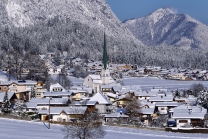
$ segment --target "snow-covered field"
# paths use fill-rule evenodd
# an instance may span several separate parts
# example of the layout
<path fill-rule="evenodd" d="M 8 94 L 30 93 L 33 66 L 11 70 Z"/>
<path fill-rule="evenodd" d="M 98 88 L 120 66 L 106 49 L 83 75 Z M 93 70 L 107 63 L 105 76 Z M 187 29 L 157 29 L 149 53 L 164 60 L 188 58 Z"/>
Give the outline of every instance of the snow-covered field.
<path fill-rule="evenodd" d="M 58 125 L 51 125 L 51 129 L 49 130 L 42 124 L 44 123 L 23 121 L 18 120 L 6 119 L 0 118 L 0 139 L 63 139 L 63 135 L 60 129 L 64 126 Z M 104 139 L 208 139 L 208 134 L 191 134 L 175 133 L 159 131 L 147 130 L 140 130 L 136 129 L 126 128 L 113 127 L 105 126 L 105 129 L 107 133 Z"/>
<path fill-rule="evenodd" d="M 188 88 L 194 83 L 201 83 L 205 86 L 208 87 L 208 81 L 188 81 L 172 80 L 167 80 L 155 78 L 145 77 L 143 78 L 125 78 L 123 79 L 124 85 L 140 85 L 142 89 L 150 89 L 154 87 L 156 88 L 159 87 L 163 87 L 169 89 L 177 89 Z"/>

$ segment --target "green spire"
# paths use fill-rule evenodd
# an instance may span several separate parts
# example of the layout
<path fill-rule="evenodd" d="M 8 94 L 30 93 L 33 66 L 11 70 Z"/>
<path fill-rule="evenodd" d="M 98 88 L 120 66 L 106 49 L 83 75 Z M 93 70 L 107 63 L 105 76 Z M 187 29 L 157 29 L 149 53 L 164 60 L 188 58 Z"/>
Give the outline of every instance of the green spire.
<path fill-rule="evenodd" d="M 104 42 L 103 55 L 103 63 L 105 71 L 107 67 L 108 57 L 107 59 L 107 54 L 106 41 L 106 37 L 104 32 Z"/>

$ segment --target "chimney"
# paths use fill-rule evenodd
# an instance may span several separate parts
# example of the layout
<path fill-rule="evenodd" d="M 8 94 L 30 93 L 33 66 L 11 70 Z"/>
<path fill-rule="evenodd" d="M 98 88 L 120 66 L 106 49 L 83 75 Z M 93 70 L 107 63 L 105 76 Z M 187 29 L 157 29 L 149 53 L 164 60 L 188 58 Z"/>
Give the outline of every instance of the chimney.
<path fill-rule="evenodd" d="M 193 113 L 192 112 L 192 109 L 189 109 L 189 114 Z"/>

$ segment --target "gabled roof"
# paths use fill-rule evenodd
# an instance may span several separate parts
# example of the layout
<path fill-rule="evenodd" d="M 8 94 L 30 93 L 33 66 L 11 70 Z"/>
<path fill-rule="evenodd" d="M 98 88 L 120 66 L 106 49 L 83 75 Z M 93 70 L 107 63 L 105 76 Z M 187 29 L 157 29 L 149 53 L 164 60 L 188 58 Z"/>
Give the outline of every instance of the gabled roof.
<path fill-rule="evenodd" d="M 62 88 L 62 91 L 65 92 L 66 90 L 58 83 L 50 85 L 50 92 L 53 92 L 53 89 L 56 88 Z"/>
<path fill-rule="evenodd" d="M 28 80 L 13 80 L 11 81 L 6 81 L 1 83 L 0 85 L 9 85 L 13 83 L 17 84 L 18 85 L 34 85 L 38 83 L 36 81 Z"/>
<path fill-rule="evenodd" d="M 87 107 L 52 107 L 50 108 L 50 114 L 60 114 L 61 112 L 65 112 L 67 114 L 83 114 L 81 115 L 85 114 L 85 113 L 87 109 Z M 48 110 L 39 110 L 39 114 L 48 114 L 49 112 Z"/>
<path fill-rule="evenodd" d="M 72 92 L 45 92 L 44 95 L 45 97 L 56 96 L 71 96 Z"/>
<path fill-rule="evenodd" d="M 6 93 L 0 93 L 0 102 L 3 102 L 4 98 L 4 97 Z M 13 92 L 8 92 L 8 100 L 10 100 L 15 93 Z"/>
<path fill-rule="evenodd" d="M 141 111 L 142 114 L 153 114 L 155 109 L 156 108 L 142 108 Z"/>
<path fill-rule="evenodd" d="M 98 94 L 97 92 L 94 96 L 93 95 L 89 101 L 96 101 L 100 104 L 106 104 L 104 105 L 112 104 L 112 103 L 107 96 L 105 96 L 102 94 L 98 92 Z"/>
<path fill-rule="evenodd" d="M 175 106 L 175 107 L 179 105 L 179 103 L 177 102 L 156 102 L 156 104 L 154 105 L 159 106 Z"/>
<path fill-rule="evenodd" d="M 100 75 L 90 75 L 88 76 L 94 80 L 101 80 L 101 79 Z"/>
<path fill-rule="evenodd" d="M 105 118 L 115 118 L 122 117 L 125 118 L 123 117 L 127 118 L 129 117 L 129 116 L 119 112 L 114 112 L 116 113 L 105 114 Z"/>
<path fill-rule="evenodd" d="M 36 105 L 49 105 L 49 98 L 32 98 L 29 103 L 28 101 L 26 104 L 28 108 L 34 108 L 38 106 Z M 62 105 L 63 103 L 63 105 L 66 104 L 67 100 L 66 98 L 54 98 L 50 100 L 50 103 L 51 105 L 56 104 Z"/>
<path fill-rule="evenodd" d="M 165 101 L 172 102 L 173 100 L 173 96 L 157 96 L 155 97 L 150 97 L 149 101 L 152 102 L 150 101 L 157 102 L 167 102 Z"/>
<path fill-rule="evenodd" d="M 204 119 L 205 115 L 204 113 L 192 113 L 194 112 L 190 113 L 188 112 L 186 113 L 173 113 L 173 114 L 172 118 L 175 119 Z"/>

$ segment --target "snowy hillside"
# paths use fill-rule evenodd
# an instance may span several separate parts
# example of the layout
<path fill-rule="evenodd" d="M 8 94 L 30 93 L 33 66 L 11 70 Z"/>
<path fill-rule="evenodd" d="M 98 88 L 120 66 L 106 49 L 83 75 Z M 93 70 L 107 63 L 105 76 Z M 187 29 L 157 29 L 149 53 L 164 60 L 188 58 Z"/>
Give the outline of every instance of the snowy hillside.
<path fill-rule="evenodd" d="M 42 124 L 44 123 L 38 123 L 23 121 L 4 119 L 0 118 L 0 138 L 3 139 L 63 139 L 63 134 L 60 129 L 63 127 L 59 125 L 51 125 L 51 129 L 49 130 Z M 205 134 L 188 134 L 174 133 L 158 131 L 145 130 L 141 130 L 126 128 L 112 127 L 106 126 L 105 129 L 107 133 L 104 139 L 139 139 L 137 138 L 146 139 L 207 139 L 207 135 Z"/>
<path fill-rule="evenodd" d="M 139 39 L 145 44 L 149 46 L 155 46 L 164 45 L 180 47 L 185 49 L 196 48 L 200 48 L 207 49 L 208 43 L 208 26 L 207 26 L 185 14 L 179 14 L 175 13 L 169 9 L 167 8 L 162 8 L 144 17 L 139 18 L 125 21 L 124 24 L 133 34 L 133 35 Z"/>
<path fill-rule="evenodd" d="M 63 45 L 73 46 L 77 48 L 85 46 L 89 48 L 93 45 L 96 49 L 93 48 L 93 50 L 97 50 L 97 46 L 102 46 L 101 44 L 103 41 L 103 34 L 105 31 L 108 37 L 109 44 L 112 48 L 112 50 L 116 50 L 120 48 L 126 48 L 128 45 L 131 49 L 137 47 L 142 46 L 142 43 L 132 35 L 132 33 L 125 27 L 122 24 L 111 10 L 105 0 L 65 0 L 61 1 L 55 0 L 46 0 L 42 1 L 34 0 L 5 0 L 0 2 L 1 11 L 0 14 L 1 21 L 0 22 L 0 26 L 9 26 L 15 28 L 19 27 L 25 30 L 33 30 L 26 32 L 29 37 L 28 38 L 34 37 L 34 33 L 41 39 L 35 41 L 42 41 L 43 36 L 47 36 L 44 44 L 40 43 L 41 47 L 45 47 L 49 45 L 48 42 L 51 41 L 50 35 L 57 34 L 56 39 L 58 35 Z M 55 24 L 59 24 L 53 30 L 49 29 L 43 33 L 41 31 L 47 27 L 51 27 L 55 25 Z M 69 39 L 65 42 L 67 40 L 62 40 L 65 36 Z M 39 39 L 36 36 L 35 39 Z M 86 35 L 88 38 L 85 39 Z M 43 34 L 49 32 L 48 34 Z M 114 39 L 114 43 L 112 42 Z M 59 30 L 60 32 L 56 31 Z"/>

